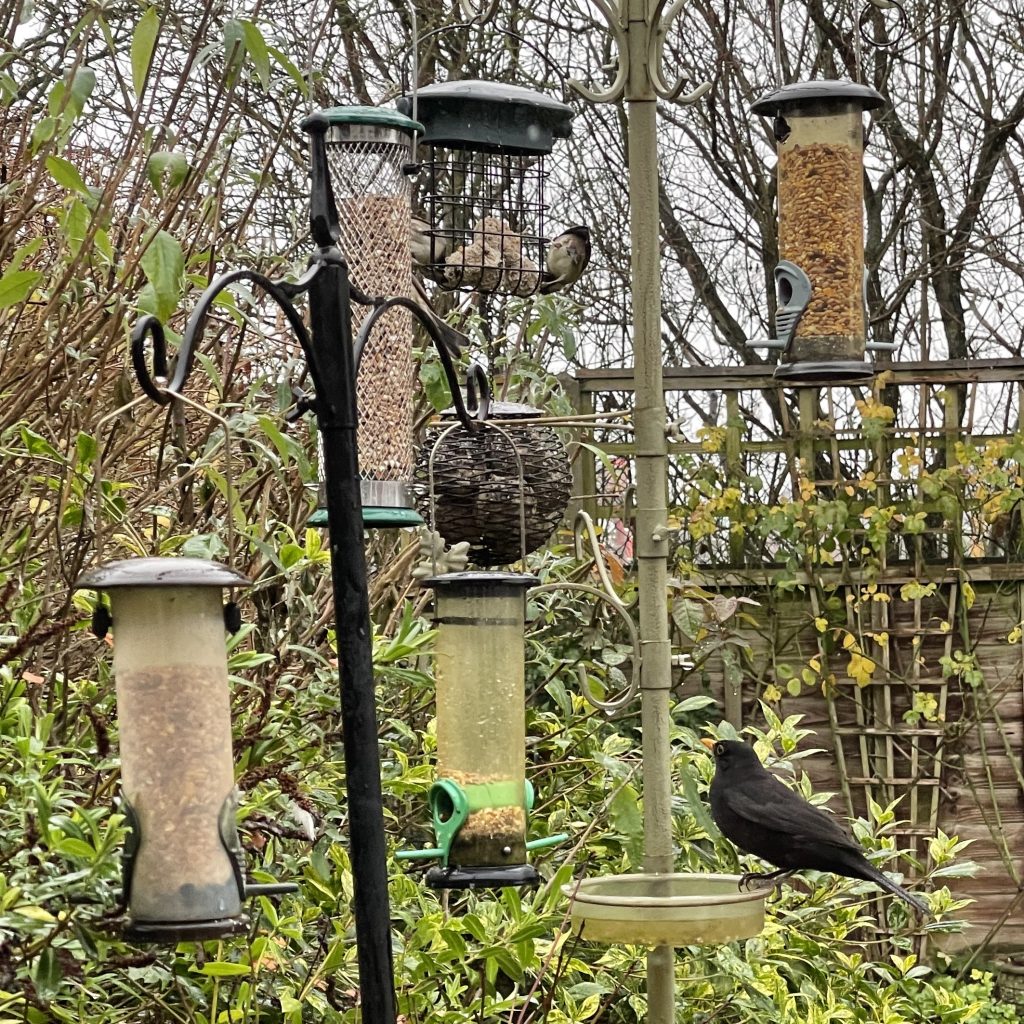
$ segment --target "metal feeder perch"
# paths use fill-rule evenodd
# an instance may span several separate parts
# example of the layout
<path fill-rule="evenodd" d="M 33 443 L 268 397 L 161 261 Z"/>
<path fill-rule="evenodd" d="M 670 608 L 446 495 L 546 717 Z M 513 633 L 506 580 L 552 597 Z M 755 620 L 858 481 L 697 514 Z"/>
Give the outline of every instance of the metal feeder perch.
<path fill-rule="evenodd" d="M 400 859 L 437 859 L 441 862 L 427 873 L 427 884 L 437 888 L 456 889 L 531 885 L 540 877 L 527 859 L 527 852 L 566 840 L 560 835 L 527 841 L 526 832 L 534 795 L 525 778 L 525 681 L 524 648 L 525 592 L 537 580 L 531 575 L 499 572 L 460 572 L 431 577 L 422 582 L 434 589 L 437 636 L 434 656 L 437 693 L 437 780 L 431 788 L 429 798 L 437 846 L 431 849 L 399 852 Z"/>
<path fill-rule="evenodd" d="M 781 260 L 775 271 L 777 295 L 777 337 L 770 345 L 783 351 L 775 376 L 781 380 L 797 382 L 854 382 L 872 377 L 873 365 L 864 362 L 866 336 L 864 290 L 863 191 L 863 112 L 883 106 L 885 97 L 867 86 L 844 81 L 816 81 L 787 85 L 760 98 L 751 107 L 752 112 L 774 117 L 774 134 L 778 149 L 779 244 Z"/>
<path fill-rule="evenodd" d="M 479 429 L 469 430 L 457 421 L 454 409 L 441 414 L 442 425 L 429 429 L 414 469 L 419 510 L 450 544 L 469 541 L 471 561 L 482 566 L 506 565 L 543 546 L 562 520 L 571 494 L 571 469 L 565 448 L 554 429 L 529 423 L 544 413 L 524 404 L 495 402 L 489 405 L 488 416 L 504 422 L 499 428 L 484 418 Z"/>
<path fill-rule="evenodd" d="M 344 106 L 321 111 L 329 124 L 324 137 L 331 187 L 337 206 L 340 248 L 356 286 L 368 295 L 413 296 L 413 288 L 409 249 L 410 223 L 410 183 L 406 171 L 414 134 L 423 127 L 397 111 L 374 107 Z M 413 526 L 423 522 L 414 509 L 409 484 L 414 463 L 413 408 L 415 376 L 412 327 L 409 311 L 397 307 L 382 315 L 360 355 L 356 383 L 356 403 L 359 414 L 357 437 L 364 525 L 372 527 Z M 371 308 L 352 305 L 353 334 L 357 333 Z M 325 501 L 320 500 L 310 524 L 326 525 Z"/>
<path fill-rule="evenodd" d="M 419 268 L 444 290 L 462 289 L 527 296 L 538 291 L 543 283 L 546 249 L 545 157 L 552 152 L 554 140 L 570 136 L 573 110 L 564 103 L 522 87 L 475 80 L 464 80 L 427 86 L 416 91 L 416 115 L 425 128 L 420 145 L 418 174 L 420 215 L 432 230 L 431 261 Z M 412 96 L 400 98 L 397 108 L 407 115 L 414 109 Z"/>
<path fill-rule="evenodd" d="M 637 874 L 596 877 L 563 886 L 563 893 L 571 899 L 572 930 L 582 938 L 599 942 L 656 946 L 675 946 L 720 944 L 753 937 L 764 929 L 765 898 L 774 890 L 764 887 L 747 891 L 739 889 L 740 876 L 724 874 Z"/>
<path fill-rule="evenodd" d="M 248 886 L 243 879 L 242 852 L 235 826 L 236 805 L 225 628 L 239 629 L 235 604 L 223 605 L 221 590 L 250 583 L 242 574 L 217 563 L 199 559 L 152 557 L 109 562 L 80 576 L 74 586 L 110 593 L 111 611 L 99 600 L 93 628 L 101 636 L 114 625 L 113 667 L 118 709 L 122 804 L 131 828 L 123 855 L 124 895 L 128 913 L 122 932 L 129 940 L 166 943 L 209 939 L 246 930 L 248 924 L 241 901 L 252 894 L 295 891 L 293 883 Z"/>

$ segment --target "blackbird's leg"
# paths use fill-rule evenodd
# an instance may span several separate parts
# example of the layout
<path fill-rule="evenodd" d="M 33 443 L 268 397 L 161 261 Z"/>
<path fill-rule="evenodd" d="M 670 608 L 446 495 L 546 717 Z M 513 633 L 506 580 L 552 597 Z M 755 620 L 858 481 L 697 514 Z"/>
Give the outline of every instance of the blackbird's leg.
<path fill-rule="evenodd" d="M 781 883 L 797 872 L 793 870 L 787 869 L 781 869 L 768 873 L 746 872 L 742 874 L 739 884 L 739 889 L 747 889 L 751 882 L 770 883 L 769 885 L 763 887 L 775 888 L 781 885 Z"/>

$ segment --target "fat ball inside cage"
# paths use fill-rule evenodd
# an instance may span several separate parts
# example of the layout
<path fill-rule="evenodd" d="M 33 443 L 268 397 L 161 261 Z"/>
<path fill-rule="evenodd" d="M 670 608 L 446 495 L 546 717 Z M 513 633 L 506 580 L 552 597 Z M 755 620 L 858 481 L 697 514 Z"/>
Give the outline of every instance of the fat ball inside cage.
<path fill-rule="evenodd" d="M 552 152 L 554 141 L 571 135 L 572 109 L 564 103 L 523 87 L 473 80 L 430 85 L 417 91 L 417 115 L 425 128 L 418 153 L 417 184 L 417 211 L 431 237 L 428 260 L 420 264 L 420 270 L 444 290 L 471 289 L 480 292 L 527 296 L 538 291 L 544 282 L 546 247 L 546 156 Z M 406 95 L 397 102 L 404 114 L 412 110 L 412 98 Z"/>

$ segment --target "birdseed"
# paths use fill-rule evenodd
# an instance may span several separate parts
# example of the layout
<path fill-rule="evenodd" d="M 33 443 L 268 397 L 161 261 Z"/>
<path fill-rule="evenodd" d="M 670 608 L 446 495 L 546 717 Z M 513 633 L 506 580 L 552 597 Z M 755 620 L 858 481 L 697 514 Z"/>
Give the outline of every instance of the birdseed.
<path fill-rule="evenodd" d="M 810 278 L 814 292 L 798 324 L 796 332 L 797 339 L 842 336 L 864 339 L 865 329 L 863 302 L 863 193 L 861 155 L 850 147 L 818 143 L 804 146 L 780 147 L 778 166 L 779 198 L 779 237 L 781 258 L 797 264 Z"/>

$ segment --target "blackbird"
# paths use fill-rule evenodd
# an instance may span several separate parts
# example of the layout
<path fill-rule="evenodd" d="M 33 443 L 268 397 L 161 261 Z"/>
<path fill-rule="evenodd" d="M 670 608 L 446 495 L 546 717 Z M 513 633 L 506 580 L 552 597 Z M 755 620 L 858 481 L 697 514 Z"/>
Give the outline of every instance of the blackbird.
<path fill-rule="evenodd" d="M 712 818 L 724 836 L 743 851 L 774 864 L 779 870 L 768 874 L 744 876 L 744 881 L 754 878 L 780 880 L 798 871 L 812 869 L 870 881 L 905 901 L 921 914 L 930 915 L 930 910 L 924 903 L 892 881 L 868 861 L 857 842 L 826 812 L 810 804 L 765 769 L 753 748 L 739 741 L 705 739 L 701 741 L 714 755 L 717 769 L 710 788 L 710 802 Z"/>

